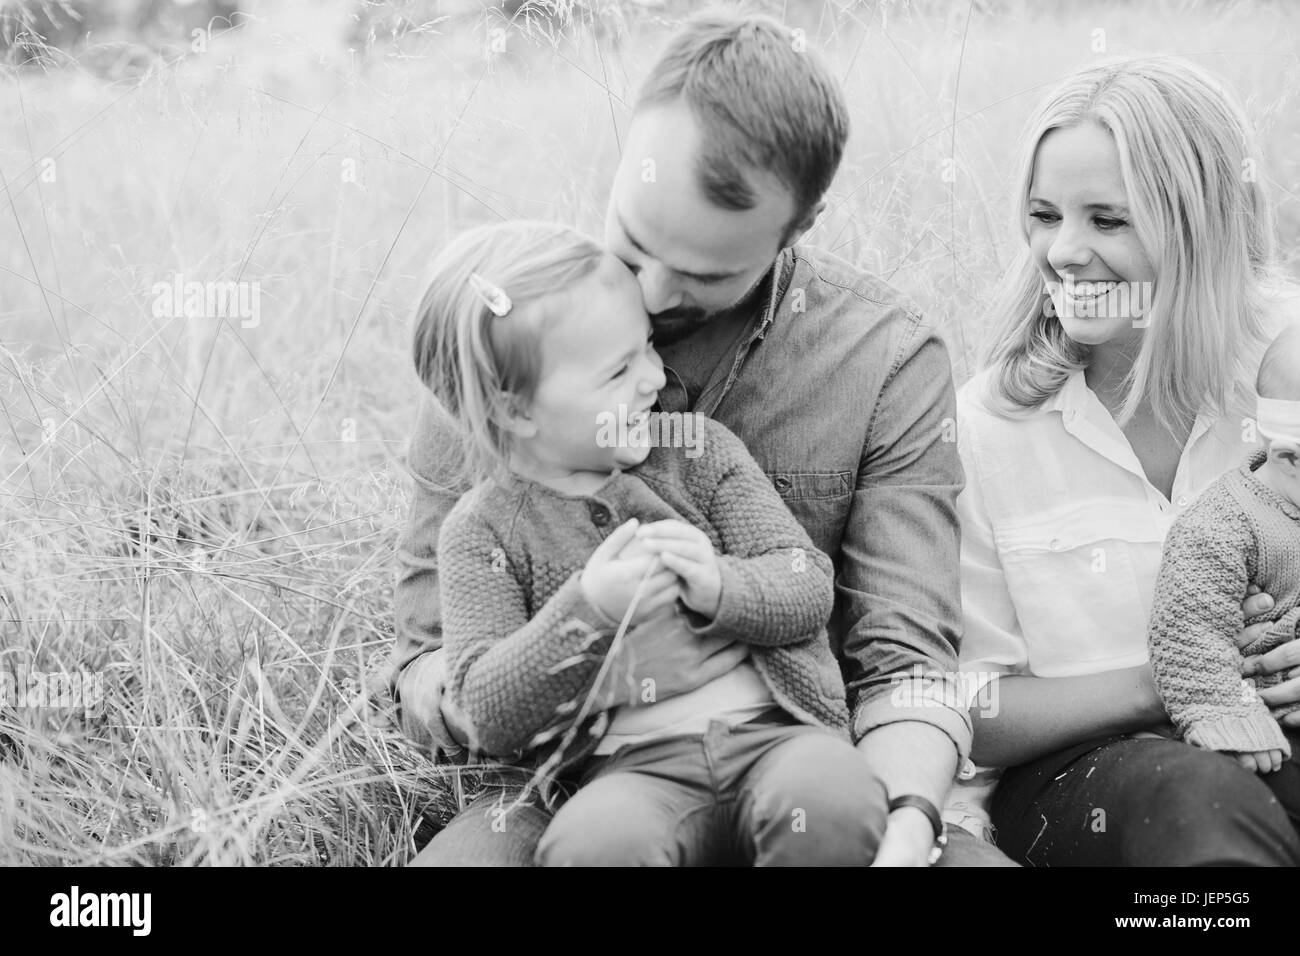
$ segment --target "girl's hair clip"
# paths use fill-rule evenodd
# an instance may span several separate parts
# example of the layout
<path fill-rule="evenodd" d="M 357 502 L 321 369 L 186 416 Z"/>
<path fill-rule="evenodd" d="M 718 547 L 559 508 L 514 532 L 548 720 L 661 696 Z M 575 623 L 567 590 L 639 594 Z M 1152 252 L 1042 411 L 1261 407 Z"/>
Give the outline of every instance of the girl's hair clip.
<path fill-rule="evenodd" d="M 478 296 L 492 313 L 498 317 L 504 317 L 509 313 L 512 307 L 512 303 L 504 290 L 488 281 L 476 273 L 471 273 L 468 280 Z"/>

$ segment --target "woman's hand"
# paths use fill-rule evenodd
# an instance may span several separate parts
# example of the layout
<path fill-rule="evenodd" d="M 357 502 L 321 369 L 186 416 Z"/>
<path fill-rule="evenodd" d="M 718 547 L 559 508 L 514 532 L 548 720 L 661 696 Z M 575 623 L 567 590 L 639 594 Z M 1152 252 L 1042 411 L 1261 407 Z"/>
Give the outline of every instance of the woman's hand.
<path fill-rule="evenodd" d="M 1284 674 L 1285 678 L 1281 683 L 1259 690 L 1259 696 L 1266 706 L 1273 708 L 1293 703 L 1300 702 L 1300 640 L 1292 639 L 1264 654 L 1247 657 L 1243 662 L 1242 675 L 1246 677 L 1261 675 Z M 1242 607 L 1244 615 L 1248 617 L 1266 612 L 1274 606 L 1274 600 L 1252 583 Z M 1244 648 L 1261 639 L 1272 625 L 1268 620 L 1244 628 L 1236 637 L 1238 648 Z M 1283 716 L 1278 723 L 1287 728 L 1300 728 L 1300 710 Z"/>
<path fill-rule="evenodd" d="M 716 617 L 720 603 L 721 591 L 721 575 L 716 553 L 707 535 L 694 526 L 678 520 L 668 519 L 644 525 L 636 533 L 637 539 L 651 552 L 658 555 L 664 567 L 679 576 L 682 588 L 682 601 L 689 608 L 711 620 Z"/>
<path fill-rule="evenodd" d="M 613 620 L 621 621 L 646 573 L 650 573 L 631 621 L 633 625 L 639 624 L 675 603 L 681 593 L 677 574 L 664 568 L 651 571 L 657 557 L 648 549 L 637 546 L 635 536 L 639 523 L 634 517 L 616 529 L 595 549 L 583 570 L 580 580 L 583 594 L 587 601 Z"/>

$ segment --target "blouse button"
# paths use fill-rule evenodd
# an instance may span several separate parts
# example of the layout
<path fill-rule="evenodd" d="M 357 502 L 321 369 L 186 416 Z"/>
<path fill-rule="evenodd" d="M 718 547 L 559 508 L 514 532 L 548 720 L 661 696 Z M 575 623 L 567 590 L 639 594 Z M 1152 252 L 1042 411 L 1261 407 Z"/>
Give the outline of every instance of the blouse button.
<path fill-rule="evenodd" d="M 595 525 L 602 527 L 606 526 L 611 520 L 611 513 L 607 507 L 597 502 L 592 502 L 589 506 L 590 516 Z"/>
<path fill-rule="evenodd" d="M 1052 551 L 1060 551 L 1062 547 L 1062 543 L 1060 538 L 1053 538 L 1050 542 L 1049 546 Z"/>
<path fill-rule="evenodd" d="M 1180 496 L 1177 500 L 1177 504 L 1180 508 L 1186 506 L 1188 502 L 1187 496 Z"/>

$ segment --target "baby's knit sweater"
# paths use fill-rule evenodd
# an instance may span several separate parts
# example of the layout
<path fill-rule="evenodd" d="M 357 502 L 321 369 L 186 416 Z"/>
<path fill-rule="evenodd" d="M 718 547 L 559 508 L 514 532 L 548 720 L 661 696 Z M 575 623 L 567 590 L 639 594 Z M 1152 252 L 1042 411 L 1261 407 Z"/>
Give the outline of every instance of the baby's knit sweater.
<path fill-rule="evenodd" d="M 634 517 L 645 523 L 674 517 L 704 531 L 720 556 L 721 600 L 715 620 L 691 629 L 698 634 L 716 634 L 750 645 L 750 659 L 779 705 L 803 723 L 824 725 L 847 736 L 848 716 L 843 680 L 824 627 L 833 606 L 833 566 L 828 556 L 816 549 L 739 439 L 721 424 L 703 417 L 702 452 L 692 459 L 681 449 L 655 447 L 640 466 L 613 474 L 594 495 L 568 495 L 511 474 L 478 485 L 458 502 L 441 528 L 438 551 L 449 674 L 447 692 L 473 727 L 472 748 L 522 765 L 537 766 L 551 755 L 591 689 L 618 625 L 584 598 L 579 577 L 593 550 L 622 523 Z M 591 754 L 608 722 L 604 713 L 588 720 L 555 772 L 572 768 Z M 635 645 L 635 628 L 623 638 Z"/>
<path fill-rule="evenodd" d="M 1237 469 L 1218 479 L 1175 521 L 1167 539 L 1156 585 L 1149 635 L 1151 659 L 1157 686 L 1176 729 L 1190 743 L 1211 750 L 1246 752 L 1280 749 L 1289 757 L 1290 747 L 1276 718 L 1299 708 L 1296 704 L 1270 711 L 1255 690 L 1282 681 L 1283 674 L 1249 680 L 1240 676 L 1243 656 L 1263 653 L 1296 636 L 1300 610 L 1300 509 L 1258 480 L 1252 473 L 1268 458 L 1266 450 L 1256 451 Z M 1241 605 L 1252 582 L 1276 601 L 1271 611 L 1244 621 Z M 1240 651 L 1234 639 L 1244 626 L 1267 620 L 1274 622 L 1266 635 Z"/>

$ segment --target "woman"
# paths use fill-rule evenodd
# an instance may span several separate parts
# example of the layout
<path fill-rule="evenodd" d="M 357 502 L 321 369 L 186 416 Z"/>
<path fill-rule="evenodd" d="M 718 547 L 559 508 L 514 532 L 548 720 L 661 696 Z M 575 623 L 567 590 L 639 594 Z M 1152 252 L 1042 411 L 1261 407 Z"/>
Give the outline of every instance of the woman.
<path fill-rule="evenodd" d="M 1100 66 L 1072 75 L 1049 97 L 1027 129 L 1019 183 L 1025 254 L 1007 285 L 986 369 L 964 386 L 959 401 L 960 445 L 968 483 L 959 501 L 965 626 L 962 663 L 969 684 L 980 688 L 972 707 L 976 762 L 986 768 L 955 787 L 948 816 L 985 835 L 990 818 L 1000 849 L 1027 865 L 1297 865 L 1300 841 L 1263 783 L 1229 757 L 1171 740 L 1147 660 L 1147 623 L 1163 539 L 1171 522 L 1210 482 L 1238 464 L 1255 445 L 1253 382 L 1263 348 L 1296 308 L 1267 272 L 1272 253 L 1272 214 L 1255 174 L 1249 124 L 1217 81 L 1189 63 L 1166 58 Z M 1300 688 L 1275 689 L 1270 705 L 1300 696 Z M 1259 594 L 1246 602 L 1252 612 L 1270 599 Z M 1279 671 L 1279 654 L 1263 668 Z"/>

